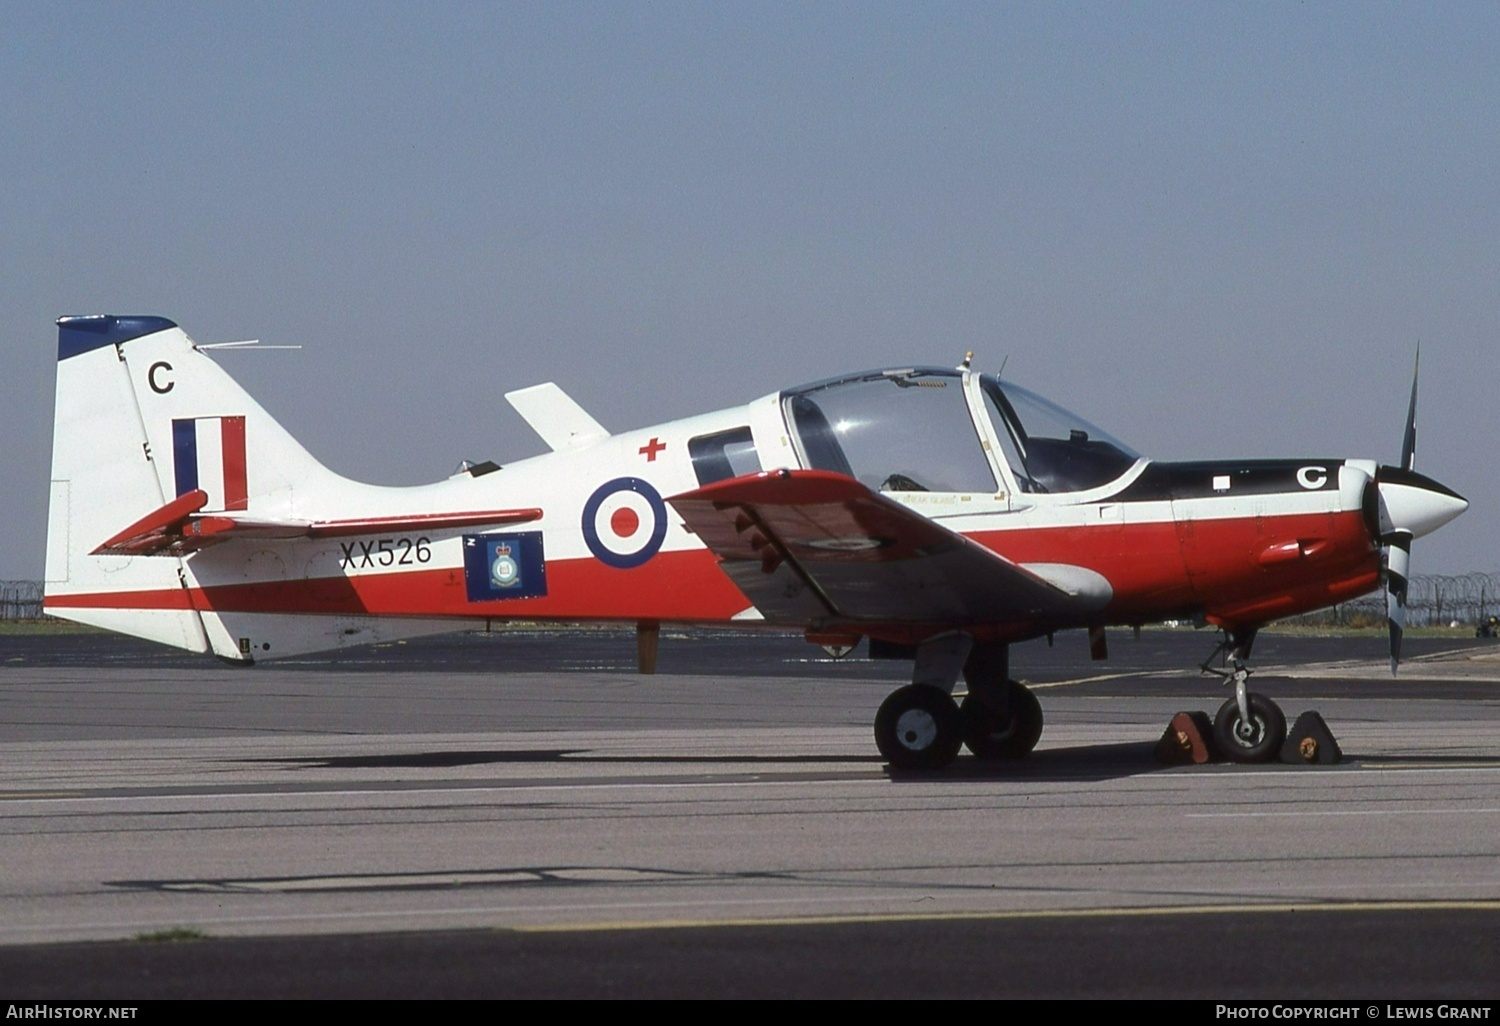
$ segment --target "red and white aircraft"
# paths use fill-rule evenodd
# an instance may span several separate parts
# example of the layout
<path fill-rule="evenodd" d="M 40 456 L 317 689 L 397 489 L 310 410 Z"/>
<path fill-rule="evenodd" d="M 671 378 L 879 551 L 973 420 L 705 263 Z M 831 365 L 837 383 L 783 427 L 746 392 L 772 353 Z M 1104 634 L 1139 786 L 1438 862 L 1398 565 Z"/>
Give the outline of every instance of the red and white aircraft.
<path fill-rule="evenodd" d="M 1257 628 L 1269 621 L 1351 599 L 1387 583 L 1393 667 L 1399 653 L 1410 542 L 1461 514 L 1465 499 L 1413 469 L 1415 380 L 1401 466 L 1344 458 L 1167 463 L 1147 460 L 1087 422 L 1028 390 L 968 368 L 891 368 L 788 389 L 730 409 L 613 436 L 553 383 L 511 392 L 506 398 L 554 451 L 502 467 L 479 463 L 431 486 L 383 487 L 353 482 L 322 467 L 172 321 L 139 315 L 61 318 L 45 601 L 49 613 L 240 663 L 510 620 L 634 622 L 648 672 L 662 622 L 802 629 L 810 642 L 846 649 L 867 636 L 874 652 L 913 658 L 913 682 L 886 698 L 874 723 L 878 749 L 897 767 L 942 767 L 965 745 L 981 759 L 1025 756 L 1043 730 L 1038 701 L 1008 675 L 1009 644 L 1067 629 L 1085 629 L 1102 657 L 1105 627 L 1187 618 L 1222 628 L 1235 691 L 1214 725 L 1221 749 L 1245 762 L 1273 757 L 1285 736 L 1285 718 L 1270 699 L 1247 692 L 1245 663 Z M 951 697 L 960 676 L 968 685 L 961 706 Z"/>

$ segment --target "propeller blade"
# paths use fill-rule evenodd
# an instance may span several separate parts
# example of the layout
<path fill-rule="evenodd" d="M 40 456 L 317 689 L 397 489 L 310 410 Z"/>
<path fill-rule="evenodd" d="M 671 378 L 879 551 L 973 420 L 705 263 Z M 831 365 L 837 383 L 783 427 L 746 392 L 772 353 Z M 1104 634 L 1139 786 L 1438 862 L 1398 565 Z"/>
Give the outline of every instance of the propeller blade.
<path fill-rule="evenodd" d="M 1409 532 L 1399 531 L 1389 536 L 1386 554 L 1386 607 L 1390 646 L 1391 671 L 1393 676 L 1397 673 L 1405 624 L 1412 536 Z"/>
<path fill-rule="evenodd" d="M 1416 425 L 1415 420 L 1418 384 L 1418 374 L 1420 358 L 1420 343 L 1418 343 L 1414 365 L 1413 378 L 1408 411 L 1404 432 L 1400 467 L 1408 471 L 1413 471 L 1416 446 Z"/>

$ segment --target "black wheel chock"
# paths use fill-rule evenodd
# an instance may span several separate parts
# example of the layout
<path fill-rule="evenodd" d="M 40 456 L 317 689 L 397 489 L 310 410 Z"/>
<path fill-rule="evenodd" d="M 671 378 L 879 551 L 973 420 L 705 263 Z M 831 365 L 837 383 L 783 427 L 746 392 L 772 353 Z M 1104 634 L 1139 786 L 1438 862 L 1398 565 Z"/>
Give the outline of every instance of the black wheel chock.
<path fill-rule="evenodd" d="M 1181 712 L 1174 715 L 1155 749 L 1156 761 L 1169 765 L 1190 764 L 1204 764 L 1218 759 L 1213 733 L 1213 724 L 1205 711 Z"/>
<path fill-rule="evenodd" d="M 1289 731 L 1279 754 L 1280 762 L 1302 765 L 1329 765 L 1341 762 L 1342 753 L 1337 741 L 1319 713 L 1315 711 L 1306 711 L 1299 716 Z"/>

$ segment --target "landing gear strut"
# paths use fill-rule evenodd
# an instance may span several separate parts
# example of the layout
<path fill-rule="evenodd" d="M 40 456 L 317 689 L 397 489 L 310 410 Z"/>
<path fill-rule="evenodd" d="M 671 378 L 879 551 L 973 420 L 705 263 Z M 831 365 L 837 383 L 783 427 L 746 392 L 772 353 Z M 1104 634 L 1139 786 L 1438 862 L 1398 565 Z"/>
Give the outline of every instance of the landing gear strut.
<path fill-rule="evenodd" d="M 1018 759 L 1033 750 L 1043 730 L 1043 712 L 1033 693 L 1008 677 L 1008 645 L 996 643 L 975 644 L 967 634 L 953 633 L 931 638 L 919 645 L 911 684 L 895 691 L 882 703 L 874 724 L 877 747 L 893 767 L 900 769 L 939 769 L 951 762 L 963 745 L 981 760 Z M 950 696 L 961 671 L 970 690 L 960 707 Z"/>
<path fill-rule="evenodd" d="M 1268 761 L 1276 757 L 1286 739 L 1286 721 L 1282 711 L 1269 697 L 1248 691 L 1248 678 L 1253 671 L 1245 666 L 1257 631 L 1253 628 L 1229 632 L 1200 667 L 1204 672 L 1220 676 L 1226 684 L 1234 684 L 1236 695 L 1221 706 L 1214 720 L 1214 738 L 1221 754 L 1231 761 L 1250 763 Z M 1229 668 L 1211 666 L 1214 659 L 1222 655 Z"/>

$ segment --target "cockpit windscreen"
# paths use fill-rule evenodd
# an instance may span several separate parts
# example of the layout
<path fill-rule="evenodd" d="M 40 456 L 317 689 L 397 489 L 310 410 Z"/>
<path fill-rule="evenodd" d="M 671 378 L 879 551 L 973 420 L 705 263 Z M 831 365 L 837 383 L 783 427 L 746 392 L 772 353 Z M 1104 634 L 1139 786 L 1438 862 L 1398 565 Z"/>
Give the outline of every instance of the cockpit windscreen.
<path fill-rule="evenodd" d="M 1105 485 L 1123 475 L 1140 457 L 1135 451 L 1079 416 L 1024 388 L 986 374 L 980 379 L 987 407 L 1006 456 L 1022 492 L 1053 493 L 1081 491 Z"/>

